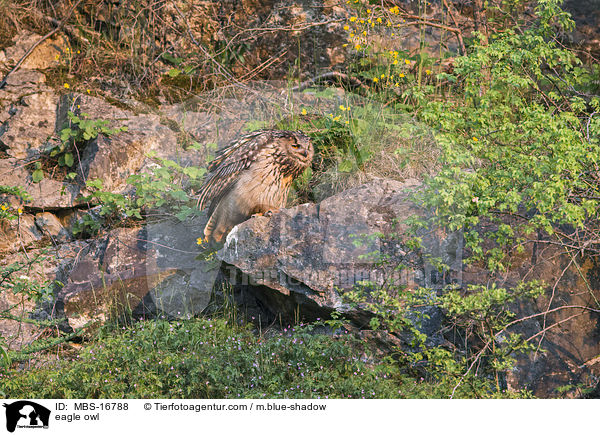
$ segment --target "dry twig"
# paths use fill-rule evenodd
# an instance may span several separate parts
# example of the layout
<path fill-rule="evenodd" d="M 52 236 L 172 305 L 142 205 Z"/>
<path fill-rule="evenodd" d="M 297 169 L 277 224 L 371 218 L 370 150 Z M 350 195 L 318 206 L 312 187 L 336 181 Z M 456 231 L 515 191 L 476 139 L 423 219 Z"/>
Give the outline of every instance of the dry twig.
<path fill-rule="evenodd" d="M 72 7 L 68 12 L 64 18 L 59 22 L 55 29 L 45 35 L 36 42 L 21 58 L 17 63 L 6 75 L 0 83 L 0 89 L 2 89 L 6 84 L 8 77 L 17 70 L 30 54 L 44 41 L 52 36 L 60 30 L 66 23 L 76 8 L 83 0 L 78 0 Z"/>

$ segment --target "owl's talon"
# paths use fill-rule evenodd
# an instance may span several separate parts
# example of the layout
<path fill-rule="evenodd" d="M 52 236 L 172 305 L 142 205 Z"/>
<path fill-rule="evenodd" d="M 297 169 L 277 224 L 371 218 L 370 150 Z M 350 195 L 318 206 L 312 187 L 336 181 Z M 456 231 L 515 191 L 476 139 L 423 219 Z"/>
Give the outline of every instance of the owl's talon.
<path fill-rule="evenodd" d="M 252 214 L 251 216 L 252 218 L 257 217 L 263 216 L 265 217 L 269 217 L 273 216 L 273 210 L 268 210 L 265 212 Z"/>

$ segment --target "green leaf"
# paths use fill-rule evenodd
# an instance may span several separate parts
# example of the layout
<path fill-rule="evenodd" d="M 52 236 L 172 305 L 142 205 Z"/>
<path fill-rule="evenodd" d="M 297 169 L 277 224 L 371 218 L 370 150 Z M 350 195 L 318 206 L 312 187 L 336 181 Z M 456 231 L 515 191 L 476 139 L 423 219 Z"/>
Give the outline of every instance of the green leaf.
<path fill-rule="evenodd" d="M 345 159 L 347 160 L 342 161 L 338 166 L 338 171 L 345 173 L 351 172 L 353 167 L 353 164 L 351 160 Z"/>
<path fill-rule="evenodd" d="M 167 74 L 171 77 L 173 78 L 178 76 L 181 74 L 181 70 L 177 68 L 172 68 L 174 69 L 169 70 Z"/>
<path fill-rule="evenodd" d="M 64 156 L 64 162 L 66 166 L 71 167 L 73 166 L 74 162 L 74 158 L 72 153 L 66 153 Z"/>
<path fill-rule="evenodd" d="M 175 65 L 178 65 L 183 62 L 183 58 L 175 57 L 171 55 L 168 53 L 163 53 L 162 56 L 163 59 Z"/>
<path fill-rule="evenodd" d="M 74 136 L 73 130 L 69 128 L 63 128 L 65 129 L 61 130 L 60 137 L 61 141 L 65 142 L 69 140 L 72 136 Z"/>
<path fill-rule="evenodd" d="M 11 364 L 11 359 L 9 355 L 5 349 L 3 348 L 5 347 L 0 346 L 0 354 L 3 358 L 5 367 L 9 367 Z"/>
<path fill-rule="evenodd" d="M 176 190 L 168 192 L 170 193 L 168 194 L 174 199 L 182 201 L 186 201 L 188 199 L 188 195 L 182 190 Z"/>
<path fill-rule="evenodd" d="M 183 209 L 175 215 L 180 221 L 185 221 L 194 211 L 194 209 L 190 208 L 185 208 Z"/>
<path fill-rule="evenodd" d="M 103 186 L 103 183 L 101 179 L 96 179 L 92 180 L 88 180 L 87 183 L 87 187 L 90 188 L 94 189 L 101 190 Z"/>
<path fill-rule="evenodd" d="M 44 173 L 42 169 L 36 169 L 32 174 L 32 181 L 35 183 L 39 183 L 44 177 Z"/>

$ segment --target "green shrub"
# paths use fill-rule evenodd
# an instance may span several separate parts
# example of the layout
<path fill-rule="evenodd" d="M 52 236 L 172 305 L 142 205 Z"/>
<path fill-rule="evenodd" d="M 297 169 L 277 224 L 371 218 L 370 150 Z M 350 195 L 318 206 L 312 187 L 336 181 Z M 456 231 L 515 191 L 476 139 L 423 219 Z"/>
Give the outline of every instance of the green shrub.
<path fill-rule="evenodd" d="M 249 329 L 229 324 L 226 320 L 217 318 L 169 322 L 165 320 L 142 321 L 129 328 L 112 330 L 105 328 L 96 341 L 84 347 L 75 358 L 59 362 L 55 367 L 35 369 L 27 372 L 9 371 L 0 372 L 0 389 L 6 397 L 73 398 L 334 398 L 394 398 L 445 397 L 449 384 L 428 383 L 400 372 L 399 367 L 390 361 L 374 362 L 372 356 L 363 344 L 348 336 L 337 337 L 315 334 L 309 326 L 286 330 L 283 334 L 270 337 L 254 334 Z M 466 397 L 476 397 L 482 393 L 463 387 L 460 394 Z"/>
<path fill-rule="evenodd" d="M 372 19 L 384 10 L 376 6 L 366 12 L 357 5 L 358 18 L 351 20 L 348 30 L 354 39 L 356 55 L 363 64 L 362 75 L 371 77 L 370 93 L 392 107 L 394 102 L 432 129 L 441 150 L 439 172 L 427 178 L 424 189 L 415 196 L 416 201 L 432 212 L 429 219 L 412 219 L 416 237 L 436 227 L 464 233 L 466 261 L 490 272 L 488 285 L 450 286 L 436 293 L 428 289 L 408 290 L 400 286 L 380 288 L 369 282 L 348 296 L 350 303 L 361 304 L 377 314 L 369 326 L 401 333 L 413 339 L 411 352 L 404 350 L 406 363 L 424 367 L 426 379 L 442 382 L 454 379 L 458 387 L 476 370 L 483 389 L 501 390 L 502 376 L 514 363 L 515 354 L 533 349 L 532 339 L 511 332 L 511 327 L 522 321 L 515 313 L 515 305 L 538 298 L 546 288 L 546 283 L 528 280 L 507 288 L 494 282 L 494 278 L 512 267 L 511 263 L 528 245 L 541 240 L 559 247 L 577 268 L 582 254 L 600 255 L 598 160 L 600 155 L 600 97 L 593 92 L 597 91 L 598 69 L 586 67 L 573 51 L 561 44 L 556 35 L 572 30 L 574 25 L 568 14 L 561 10 L 559 0 L 541 0 L 534 3 L 534 20 L 516 28 L 505 28 L 490 36 L 476 34 L 469 42 L 467 53 L 454 59 L 452 71 L 434 75 L 422 52 L 416 58 L 404 59 L 390 46 L 383 52 L 368 31 Z M 458 337 L 456 349 L 427 348 L 414 307 L 437 304 L 445 315 L 443 330 L 448 331 L 447 337 Z M 396 85 L 400 67 L 406 70 Z M 393 263 L 384 265 L 391 269 L 403 266 Z M 403 244 L 411 251 L 405 239 L 392 242 Z M 389 260 L 381 257 L 381 266 Z"/>

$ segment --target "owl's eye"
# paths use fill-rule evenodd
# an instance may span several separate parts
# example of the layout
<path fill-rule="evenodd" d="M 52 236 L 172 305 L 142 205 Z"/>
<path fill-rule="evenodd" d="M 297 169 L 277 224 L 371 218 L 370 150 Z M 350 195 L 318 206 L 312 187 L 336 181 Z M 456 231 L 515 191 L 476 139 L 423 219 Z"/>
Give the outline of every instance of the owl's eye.
<path fill-rule="evenodd" d="M 298 142 L 293 142 L 291 146 L 296 149 L 299 149 L 300 148 L 300 144 L 296 143 Z"/>

